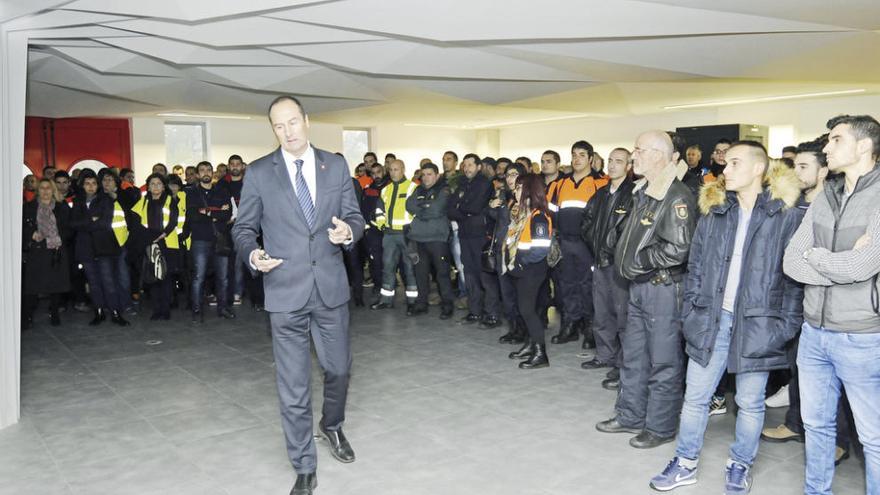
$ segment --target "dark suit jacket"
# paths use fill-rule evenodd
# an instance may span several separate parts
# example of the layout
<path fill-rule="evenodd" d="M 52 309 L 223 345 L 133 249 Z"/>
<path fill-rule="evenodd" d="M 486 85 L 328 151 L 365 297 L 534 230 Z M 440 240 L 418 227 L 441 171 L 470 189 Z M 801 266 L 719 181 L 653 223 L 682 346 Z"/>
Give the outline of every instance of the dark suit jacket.
<path fill-rule="evenodd" d="M 314 148 L 316 171 L 316 221 L 313 228 L 309 229 L 303 211 L 299 205 L 280 147 L 273 152 L 249 164 L 243 187 L 237 218 L 232 230 L 236 249 L 246 266 L 250 267 L 249 256 L 254 249 L 258 249 L 257 236 L 262 232 L 264 248 L 269 256 L 283 260 L 282 264 L 263 276 L 265 291 L 265 309 L 270 312 L 292 312 L 303 308 L 307 303 L 313 287 L 317 286 L 318 292 L 325 305 L 331 308 L 347 303 L 350 296 L 341 246 L 330 243 L 327 229 L 333 227 L 331 217 L 335 216 L 351 226 L 354 245 L 363 235 L 364 223 L 355 194 L 348 167 L 343 157 Z"/>

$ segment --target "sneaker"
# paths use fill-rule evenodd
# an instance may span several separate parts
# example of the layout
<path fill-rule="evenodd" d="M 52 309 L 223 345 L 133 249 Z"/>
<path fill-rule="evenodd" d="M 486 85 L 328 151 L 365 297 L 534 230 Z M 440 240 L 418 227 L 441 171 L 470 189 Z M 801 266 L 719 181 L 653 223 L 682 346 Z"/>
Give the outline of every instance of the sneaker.
<path fill-rule="evenodd" d="M 217 304 L 217 297 L 214 295 L 210 295 L 206 297 L 206 299 L 207 303 L 211 306 L 216 306 Z"/>
<path fill-rule="evenodd" d="M 649 484 L 651 488 L 660 491 L 669 491 L 681 486 L 689 485 L 697 483 L 697 470 L 696 461 L 689 461 L 678 457 L 674 457 L 660 474 L 652 478 Z M 693 464 L 692 469 L 682 464 Z"/>
<path fill-rule="evenodd" d="M 709 416 L 727 414 L 726 399 L 724 396 L 713 396 L 710 403 L 709 412 Z"/>
<path fill-rule="evenodd" d="M 749 494 L 752 483 L 752 478 L 749 467 L 734 461 L 728 460 L 725 472 L 725 495 L 734 495 Z"/>
<path fill-rule="evenodd" d="M 780 408 L 789 406 L 789 400 L 788 385 L 785 385 L 778 390 L 775 394 L 765 400 L 766 407 L 771 408 Z"/>
<path fill-rule="evenodd" d="M 236 293 L 233 298 L 233 305 L 240 305 L 242 304 L 242 300 L 241 295 L 237 295 Z"/>
<path fill-rule="evenodd" d="M 796 433 L 788 428 L 784 423 L 774 428 L 766 428 L 762 430 L 761 439 L 773 443 L 783 443 L 793 441 L 804 443 L 804 435 Z"/>

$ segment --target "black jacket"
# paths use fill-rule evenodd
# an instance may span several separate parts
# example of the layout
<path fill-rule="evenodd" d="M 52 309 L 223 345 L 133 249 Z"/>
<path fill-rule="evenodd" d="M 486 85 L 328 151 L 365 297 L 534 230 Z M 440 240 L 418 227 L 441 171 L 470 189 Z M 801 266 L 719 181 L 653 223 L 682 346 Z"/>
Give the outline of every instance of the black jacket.
<path fill-rule="evenodd" d="M 691 191 L 695 198 L 699 196 L 700 189 L 703 184 L 702 173 L 702 168 L 699 166 L 688 169 L 684 176 L 681 180 Z"/>
<path fill-rule="evenodd" d="M 652 184 L 640 180 L 634 189 L 633 207 L 615 251 L 615 259 L 620 275 L 625 279 L 642 282 L 658 275 L 664 277 L 683 273 L 686 266 L 697 214 L 694 198 L 689 189 L 677 178 L 678 168 L 676 164 L 669 164 Z"/>
<path fill-rule="evenodd" d="M 121 250 L 112 228 L 114 205 L 115 201 L 102 193 L 98 193 L 87 206 L 84 194 L 75 199 L 71 213 L 71 227 L 76 233 L 75 258 L 80 261 L 92 261 L 98 254 L 110 256 L 118 254 Z"/>
<path fill-rule="evenodd" d="M 514 203 L 508 190 L 501 195 L 502 203 L 498 208 L 485 207 L 484 214 L 486 217 L 494 222 L 493 237 L 494 241 L 490 249 L 500 262 L 501 259 L 501 250 L 506 239 L 510 223 L 510 208 Z M 496 271 L 500 274 L 502 270 L 501 262 L 496 264 Z"/>
<path fill-rule="evenodd" d="M 376 219 L 377 211 L 381 205 L 380 194 L 381 196 L 381 190 L 389 181 L 387 176 L 379 180 L 375 180 L 363 190 L 363 198 L 360 204 L 361 211 L 367 229 L 375 228 L 374 223 Z"/>
<path fill-rule="evenodd" d="M 56 222 L 56 226 L 63 245 L 58 249 L 49 250 L 45 239 L 38 242 L 33 240 L 33 236 L 37 229 L 38 200 L 36 199 L 23 205 L 23 256 L 24 268 L 22 273 L 24 294 L 50 294 L 66 292 L 70 290 L 70 275 L 67 244 L 71 241 L 73 233 L 70 224 L 70 208 L 66 202 L 56 202 L 53 212 Z"/>
<path fill-rule="evenodd" d="M 789 365 L 785 347 L 787 342 L 794 338 L 803 321 L 802 311 L 803 287 L 783 274 L 783 255 L 788 242 L 800 224 L 805 211 L 796 206 L 800 194 L 797 179 L 793 171 L 781 165 L 770 172 L 770 185 L 758 197 L 751 215 L 743 249 L 741 273 L 735 301 L 733 330 L 728 358 L 728 370 L 732 373 L 786 369 Z M 691 358 L 702 366 L 708 366 L 719 328 L 719 321 L 739 217 L 739 207 L 735 193 L 725 191 L 723 179 L 704 186 L 700 196 L 700 207 L 704 214 L 699 220 L 692 244 L 686 279 L 682 314 L 686 351 Z"/>
<path fill-rule="evenodd" d="M 582 238 L 592 253 L 598 267 L 606 267 L 614 264 L 614 255 L 618 240 L 622 233 L 633 203 L 633 193 L 634 183 L 630 178 L 626 178 L 612 196 L 610 190 L 611 184 L 599 188 L 584 210 L 582 225 Z"/>
<path fill-rule="evenodd" d="M 228 223 L 232 216 L 231 203 L 232 199 L 228 189 L 221 183 L 217 183 L 209 191 L 197 184 L 186 188 L 186 226 L 192 240 L 197 241 L 215 241 L 215 230 L 221 234 L 227 232 L 229 228 Z M 199 209 L 203 210 L 207 208 L 211 210 L 200 213 Z M 220 209 L 225 205 L 230 207 L 225 210 Z"/>
<path fill-rule="evenodd" d="M 406 209 L 414 217 L 409 226 L 407 238 L 416 242 L 446 242 L 449 237 L 450 226 L 446 213 L 447 204 L 449 196 L 448 190 L 436 183 L 431 189 L 427 188 L 423 185 L 419 185 L 413 193 L 406 198 Z"/>
<path fill-rule="evenodd" d="M 458 222 L 458 237 L 471 238 L 487 236 L 487 223 L 483 212 L 494 192 L 492 184 L 483 174 L 478 173 L 473 179 L 468 179 L 463 174 L 459 177 L 458 188 L 450 197 L 448 204 L 447 212 L 449 219 Z"/>

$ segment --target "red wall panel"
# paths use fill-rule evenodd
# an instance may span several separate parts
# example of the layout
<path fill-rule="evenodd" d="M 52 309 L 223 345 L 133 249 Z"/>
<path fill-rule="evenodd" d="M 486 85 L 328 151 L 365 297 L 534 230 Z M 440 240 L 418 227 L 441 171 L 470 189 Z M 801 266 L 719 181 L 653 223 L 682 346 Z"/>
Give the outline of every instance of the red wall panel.
<path fill-rule="evenodd" d="M 26 117 L 24 163 L 39 176 L 45 164 L 51 164 L 60 170 L 67 170 L 81 160 L 97 160 L 111 167 L 124 168 L 131 166 L 131 145 L 130 122 L 125 119 L 75 118 L 53 119 L 38 117 Z"/>

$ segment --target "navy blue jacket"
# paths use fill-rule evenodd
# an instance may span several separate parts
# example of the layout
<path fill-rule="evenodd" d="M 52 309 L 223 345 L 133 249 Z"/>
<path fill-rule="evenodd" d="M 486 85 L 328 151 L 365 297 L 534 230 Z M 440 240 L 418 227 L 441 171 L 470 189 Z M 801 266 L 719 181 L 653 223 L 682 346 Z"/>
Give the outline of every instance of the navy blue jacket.
<path fill-rule="evenodd" d="M 799 195 L 798 184 L 793 172 L 785 166 L 785 170 L 774 169 L 769 175 L 771 184 L 758 197 L 752 212 L 743 250 L 741 275 L 736 295 L 732 338 L 728 358 L 728 371 L 732 373 L 786 369 L 789 365 L 785 350 L 786 345 L 796 334 L 802 323 L 803 286 L 783 274 L 783 254 L 790 239 L 800 224 L 804 211 L 796 206 Z M 719 327 L 724 291 L 734 245 L 739 215 L 739 207 L 735 193 L 725 191 L 723 179 L 703 186 L 700 196 L 700 207 L 703 215 L 699 220 L 691 247 L 682 309 L 683 329 L 687 354 L 700 365 L 707 366 L 711 357 Z"/>
<path fill-rule="evenodd" d="M 228 188 L 221 182 L 217 182 L 209 191 L 197 184 L 186 188 L 186 228 L 192 240 L 205 241 L 215 241 L 214 231 L 221 233 L 227 232 L 229 228 L 228 223 L 232 216 L 231 204 L 232 198 Z M 199 209 L 211 208 L 210 214 L 206 213 L 200 213 Z M 225 210 L 220 210 L 225 205 L 230 207 Z"/>
<path fill-rule="evenodd" d="M 463 174 L 459 179 L 458 188 L 450 197 L 447 204 L 447 211 L 449 219 L 458 222 L 459 238 L 487 237 L 487 221 L 483 212 L 494 192 L 492 184 L 483 174 L 478 172 L 474 179 L 467 179 Z"/>

